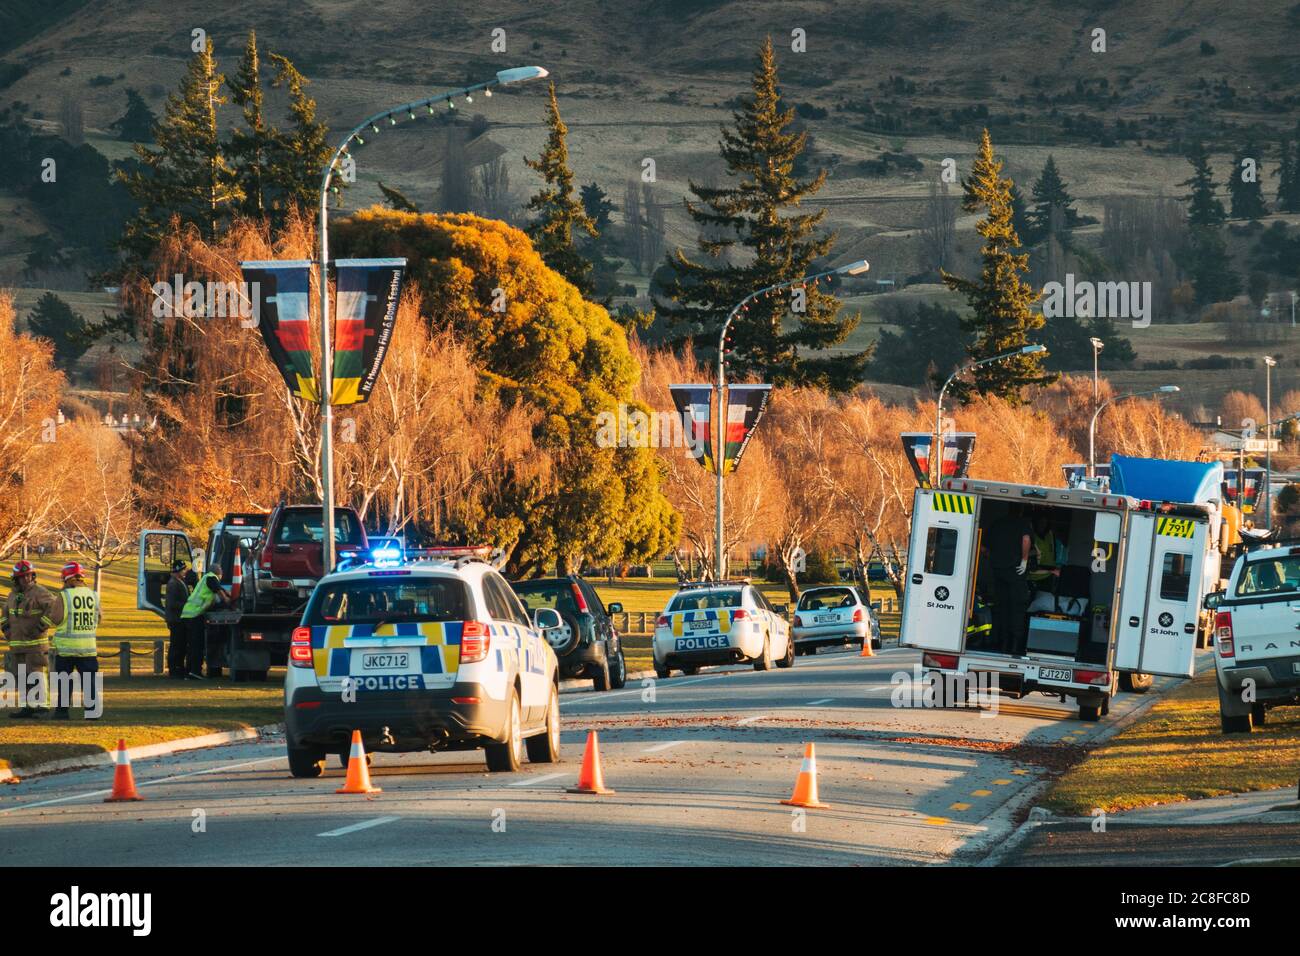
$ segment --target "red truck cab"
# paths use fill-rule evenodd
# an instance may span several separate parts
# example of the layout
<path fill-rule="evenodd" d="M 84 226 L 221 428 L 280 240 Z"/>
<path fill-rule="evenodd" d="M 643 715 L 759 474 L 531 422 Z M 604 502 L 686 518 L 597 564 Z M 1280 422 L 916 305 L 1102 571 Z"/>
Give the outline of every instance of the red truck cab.
<path fill-rule="evenodd" d="M 250 610 L 285 609 L 297 608 L 305 603 L 316 583 L 325 573 L 323 551 L 322 510 L 319 505 L 281 505 L 273 510 L 254 546 L 250 569 L 245 572 L 244 584 Z M 366 534 L 360 516 L 351 507 L 336 507 L 334 519 L 335 560 L 340 562 L 368 550 Z M 256 584 L 252 589 L 248 587 L 250 580 Z"/>

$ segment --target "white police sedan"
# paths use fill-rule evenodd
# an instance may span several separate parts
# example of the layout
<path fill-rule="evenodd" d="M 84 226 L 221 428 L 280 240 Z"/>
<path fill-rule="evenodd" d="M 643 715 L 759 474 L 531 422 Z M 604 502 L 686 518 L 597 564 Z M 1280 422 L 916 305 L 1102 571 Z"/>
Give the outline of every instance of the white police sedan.
<path fill-rule="evenodd" d="M 470 558 L 413 562 L 395 568 L 365 565 L 327 575 L 317 584 L 291 641 L 284 693 L 286 738 L 290 770 L 295 777 L 319 777 L 326 754 L 335 753 L 345 762 L 353 730 L 360 730 L 367 751 L 394 752 L 483 749 L 490 771 L 517 771 L 525 749 L 531 762 L 556 762 L 560 754 L 558 662 L 542 631 L 562 624 L 554 609 L 540 608 L 531 620 L 508 584 L 489 564 Z"/>
<path fill-rule="evenodd" d="M 686 585 L 673 596 L 663 613 L 658 616 L 652 643 L 653 664 L 657 677 L 666 678 L 675 667 L 688 675 L 698 673 L 700 666 L 752 662 L 755 670 L 769 670 L 772 666 L 791 667 L 794 660 L 794 647 L 789 627 L 780 611 L 769 603 L 761 591 L 748 582 L 702 582 Z"/>

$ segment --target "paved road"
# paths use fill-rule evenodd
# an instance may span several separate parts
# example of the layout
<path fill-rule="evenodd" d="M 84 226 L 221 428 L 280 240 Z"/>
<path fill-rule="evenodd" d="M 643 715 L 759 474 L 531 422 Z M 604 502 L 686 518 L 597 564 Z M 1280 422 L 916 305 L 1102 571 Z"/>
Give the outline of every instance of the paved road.
<path fill-rule="evenodd" d="M 318 781 L 289 778 L 281 741 L 271 740 L 186 753 L 134 764 L 144 803 L 104 805 L 109 770 L 80 771 L 0 789 L 0 866 L 38 860 L 45 865 L 114 864 L 290 865 L 411 864 L 927 864 L 979 857 L 1012 829 L 1015 803 L 1047 770 L 1081 757 L 1081 745 L 1109 725 L 1079 723 L 1073 707 L 1043 696 L 1001 701 L 998 713 L 893 707 L 894 674 L 912 672 L 918 653 L 893 647 L 869 660 L 847 651 L 798 658 L 793 669 L 761 673 L 735 668 L 633 686 L 618 692 L 563 695 L 563 759 L 559 765 L 527 766 L 517 775 L 487 774 L 479 754 L 376 755 L 372 774 L 384 793 L 370 798 L 334 795 L 343 773 L 334 763 Z M 618 792 L 603 798 L 568 794 L 562 788 L 575 782 L 587 729 L 599 730 L 606 784 Z M 798 814 L 780 803 L 792 790 L 806 740 L 816 742 L 821 799 L 831 808 Z M 1141 700 L 1121 694 L 1112 711 L 1112 722 Z"/>

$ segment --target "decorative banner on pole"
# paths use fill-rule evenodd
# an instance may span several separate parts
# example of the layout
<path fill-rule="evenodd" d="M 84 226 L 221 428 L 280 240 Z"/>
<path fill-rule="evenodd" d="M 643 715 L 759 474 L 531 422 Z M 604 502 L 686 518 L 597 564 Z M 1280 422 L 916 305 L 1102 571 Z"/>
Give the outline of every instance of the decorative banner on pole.
<path fill-rule="evenodd" d="M 1238 490 L 1238 469 L 1224 469 L 1224 478 L 1222 489 L 1225 502 L 1239 507 L 1243 514 L 1252 514 L 1261 508 L 1261 502 L 1267 502 L 1269 491 L 1266 470 L 1262 468 L 1245 468 L 1244 493 L 1239 501 Z"/>
<path fill-rule="evenodd" d="M 398 308 L 406 260 L 401 258 L 384 259 L 336 259 L 336 314 L 331 405 L 346 405 L 366 402 L 377 380 L 390 342 Z"/>
<path fill-rule="evenodd" d="M 723 474 L 728 475 L 735 471 L 759 421 L 764 413 L 770 396 L 771 384 L 733 385 L 728 387 L 727 396 L 723 457 Z"/>
<path fill-rule="evenodd" d="M 972 459 L 976 435 L 972 432 L 949 432 L 944 434 L 944 446 L 940 478 L 961 478 L 966 476 Z M 930 489 L 930 457 L 933 434 L 910 432 L 900 434 L 905 454 L 920 487 Z"/>
<path fill-rule="evenodd" d="M 248 261 L 240 264 L 244 282 L 250 288 L 259 288 L 261 301 L 259 328 L 273 360 L 291 393 L 309 402 L 320 402 L 320 397 L 309 342 L 309 294 L 312 262 L 304 260 L 289 261 Z"/>
<path fill-rule="evenodd" d="M 687 441 L 688 454 L 710 472 L 715 470 L 712 453 L 711 417 L 713 385 L 695 384 L 669 385 L 670 391 L 677 413 L 681 418 Z"/>

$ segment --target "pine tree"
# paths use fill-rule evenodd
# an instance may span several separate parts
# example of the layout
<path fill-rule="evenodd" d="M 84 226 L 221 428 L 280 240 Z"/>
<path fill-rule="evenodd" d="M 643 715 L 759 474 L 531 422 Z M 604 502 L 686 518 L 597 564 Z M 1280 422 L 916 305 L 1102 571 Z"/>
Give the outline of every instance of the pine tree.
<path fill-rule="evenodd" d="M 138 92 L 132 88 L 126 88 L 125 92 L 127 103 L 125 113 L 110 125 L 109 129 L 117 134 L 119 140 L 131 142 L 145 142 L 151 138 L 156 118 Z"/>
<path fill-rule="evenodd" d="M 419 214 L 421 210 L 399 190 L 393 187 L 386 186 L 382 181 L 378 181 L 377 185 L 385 199 L 386 204 L 394 210 L 410 212 Z"/>
<path fill-rule="evenodd" d="M 127 225 L 120 245 L 136 265 L 152 253 L 172 215 L 178 217 L 182 224 L 194 224 L 206 239 L 213 240 L 242 197 L 241 189 L 221 143 L 217 118 L 217 108 L 226 101 L 219 95 L 224 79 L 218 71 L 210 38 L 202 51 L 195 54 L 177 93 L 168 97 L 163 117 L 154 127 L 155 149 L 141 144 L 134 148 L 139 161 L 133 169 L 118 174 L 140 206 L 139 212 Z"/>
<path fill-rule="evenodd" d="M 1267 208 L 1264 200 L 1261 180 L 1263 175 L 1263 166 L 1259 151 L 1253 143 L 1247 142 L 1244 149 L 1234 157 L 1233 165 L 1227 184 L 1231 199 L 1231 218 L 1254 220 L 1267 215 Z M 1246 160 L 1253 160 L 1253 164 L 1246 166 Z"/>
<path fill-rule="evenodd" d="M 46 292 L 38 301 L 26 321 L 29 332 L 34 336 L 48 339 L 53 342 L 55 363 L 58 367 L 67 370 L 86 352 L 91 340 L 90 327 L 83 317 L 52 292 Z"/>
<path fill-rule="evenodd" d="M 1241 292 L 1242 285 L 1240 277 L 1232 268 L 1225 243 L 1217 226 L 1195 226 L 1190 229 L 1190 241 L 1180 257 L 1185 270 L 1191 275 L 1197 305 L 1203 305 L 1230 300 Z"/>
<path fill-rule="evenodd" d="M 1035 205 L 1027 216 L 1033 238 L 1031 245 L 1056 233 L 1062 234 L 1078 225 L 1079 217 L 1078 211 L 1072 208 L 1074 201 L 1069 194 L 1067 186 L 1061 177 L 1053 156 L 1049 155 L 1038 179 L 1033 186 L 1031 192 Z M 1053 209 L 1059 210 L 1057 217 L 1053 218 Z M 1068 239 L 1062 238 L 1062 243 L 1068 245 Z"/>
<path fill-rule="evenodd" d="M 525 228 L 546 264 L 562 275 L 586 297 L 592 293 L 591 263 L 579 253 L 575 245 L 574 230 L 581 230 L 594 238 L 597 234 L 596 227 L 574 193 L 574 175 L 569 166 L 566 138 L 567 130 L 560 113 L 553 81 L 550 85 L 547 118 L 549 133 L 543 153 L 535 160 L 525 159 L 526 166 L 541 174 L 544 181 L 542 189 L 531 198 L 527 206 L 537 217 Z"/>
<path fill-rule="evenodd" d="M 598 233 L 603 233 L 611 223 L 611 214 L 618 209 L 609 199 L 608 195 L 595 181 L 580 188 L 580 196 L 583 207 Z"/>
<path fill-rule="evenodd" d="M 275 130 L 267 124 L 263 111 L 263 95 L 260 73 L 260 63 L 255 31 L 249 31 L 245 51 L 235 81 L 226 80 L 233 104 L 242 108 L 243 128 L 236 128 L 231 135 L 228 150 L 244 194 L 241 211 L 250 216 L 261 217 L 266 215 L 269 206 L 266 187 L 269 160 L 275 148 Z"/>
<path fill-rule="evenodd" d="M 1183 197 L 1189 200 L 1189 226 L 1218 226 L 1225 220 L 1226 216 L 1223 205 L 1215 196 L 1214 187 L 1208 152 L 1202 142 L 1198 141 L 1192 145 L 1187 157 L 1194 170 L 1191 179 L 1178 184 L 1191 187 L 1190 195 Z"/>
<path fill-rule="evenodd" d="M 313 208 L 319 201 L 321 180 L 326 166 L 332 158 L 333 150 L 327 141 L 328 128 L 316 118 L 316 101 L 304 92 L 309 81 L 297 70 L 289 59 L 279 54 L 271 53 L 270 58 L 275 70 L 272 87 L 287 89 L 292 126 L 286 131 L 276 131 L 268 184 L 277 190 L 276 208 L 286 211 L 291 204 L 303 209 Z M 333 191 L 340 194 L 346 186 L 343 177 L 336 175 L 333 179 Z"/>
<path fill-rule="evenodd" d="M 1036 240 L 1033 234 L 1033 228 L 1028 208 L 1028 204 L 1018 186 L 1012 182 L 1011 190 L 1012 222 L 1013 229 L 1025 247 L 1034 245 Z"/>
<path fill-rule="evenodd" d="M 963 328 L 975 336 L 968 352 L 973 361 L 983 359 L 1031 344 L 1030 333 L 1043 327 L 1044 318 L 1030 309 L 1038 294 L 1020 276 L 1028 270 L 1028 255 L 1012 253 L 1021 243 L 1012 226 L 1011 180 L 1000 175 L 1004 164 L 994 156 L 990 136 L 985 128 L 970 176 L 963 183 L 965 193 L 963 207 L 967 212 L 988 211 L 975 228 L 985 242 L 981 249 L 983 268 L 978 281 L 942 273 L 944 284 L 965 296 L 974 313 L 963 318 Z M 1016 356 L 981 367 L 973 373 L 973 392 L 995 395 L 1015 404 L 1022 403 L 1025 386 L 1050 384 L 1057 377 L 1043 369 L 1041 354 Z M 952 387 L 962 401 L 969 400 L 972 386 L 959 380 Z"/>
<path fill-rule="evenodd" d="M 711 346 L 731 309 L 756 290 L 817 271 L 818 261 L 829 254 L 836 237 L 818 230 L 826 211 L 781 215 L 817 192 L 826 180 L 825 169 L 809 180 L 796 179 L 792 169 L 806 145 L 807 134 L 789 129 L 796 110 L 783 108 L 770 36 L 760 51 L 760 63 L 752 78 L 752 92 L 734 113 L 734 127 L 722 129 L 721 154 L 729 169 L 729 184 L 712 188 L 691 182 L 689 188 L 695 199 L 685 202 L 688 213 L 701 227 L 698 262 L 679 250 L 668 257 L 669 273 L 658 291 L 667 298 L 658 308 L 679 330 Z M 775 384 L 799 383 L 847 391 L 861 380 L 871 350 L 828 356 L 809 355 L 842 343 L 858 323 L 860 316 L 839 318 L 839 301 L 819 288 L 806 291 L 805 309 L 788 330 L 784 325 L 793 297 L 787 292 L 754 301 L 731 325 L 730 349 L 737 367 Z M 739 248 L 752 254 L 743 265 L 732 265 L 726 252 Z"/>
<path fill-rule="evenodd" d="M 1288 212 L 1300 212 L 1300 137 L 1294 142 L 1284 137 L 1281 143 L 1281 162 L 1278 174 L 1277 206 L 1279 211 Z"/>

